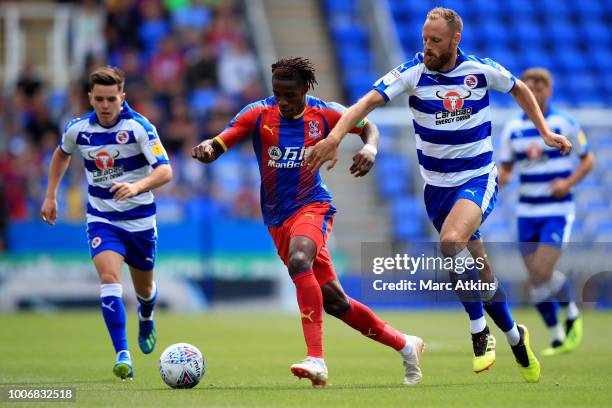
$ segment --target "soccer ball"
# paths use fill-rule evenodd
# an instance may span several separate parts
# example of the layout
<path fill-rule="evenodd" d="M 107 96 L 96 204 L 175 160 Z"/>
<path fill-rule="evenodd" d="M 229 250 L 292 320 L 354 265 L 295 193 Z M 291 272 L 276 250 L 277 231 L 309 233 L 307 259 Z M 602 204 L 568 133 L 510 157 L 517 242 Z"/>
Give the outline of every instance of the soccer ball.
<path fill-rule="evenodd" d="M 205 374 L 205 364 L 204 359 L 199 349 L 192 345 L 187 343 L 178 343 L 170 346 L 163 351 L 160 358 L 160 374 L 165 383 L 173 388 L 192 388 L 198 384 Z"/>

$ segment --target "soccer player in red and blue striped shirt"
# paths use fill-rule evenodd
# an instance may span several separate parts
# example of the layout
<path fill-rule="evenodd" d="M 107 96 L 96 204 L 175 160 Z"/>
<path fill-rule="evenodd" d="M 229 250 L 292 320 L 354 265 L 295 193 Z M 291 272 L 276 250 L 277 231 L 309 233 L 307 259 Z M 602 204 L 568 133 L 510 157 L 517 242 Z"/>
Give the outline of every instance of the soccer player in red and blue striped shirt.
<path fill-rule="evenodd" d="M 307 58 L 280 59 L 272 65 L 273 96 L 250 104 L 239 112 L 219 136 L 205 141 L 192 149 L 192 157 L 209 164 L 246 136 L 251 136 L 261 175 L 261 204 L 264 221 L 275 243 L 279 255 L 285 264 L 295 285 L 304 336 L 307 348 L 307 357 L 300 363 L 291 365 L 291 373 L 300 378 L 309 378 L 314 386 L 325 386 L 327 379 L 327 370 L 323 357 L 322 328 L 322 310 L 340 319 L 366 336 L 400 352 L 403 357 L 405 370 L 404 384 L 417 384 L 422 376 L 418 358 L 424 348 L 424 341 L 418 337 L 402 334 L 379 318 L 366 306 L 347 296 L 337 279 L 326 243 L 332 228 L 335 211 L 330 193 L 318 172 L 312 173 L 306 167 L 303 160 L 309 147 L 326 137 L 341 117 L 344 107 L 336 103 L 324 101 L 306 94 L 316 82 L 314 68 Z M 366 146 L 354 156 L 351 173 L 358 177 L 367 174 L 374 163 L 379 132 L 373 123 L 363 120 L 351 132 L 361 136 Z"/>

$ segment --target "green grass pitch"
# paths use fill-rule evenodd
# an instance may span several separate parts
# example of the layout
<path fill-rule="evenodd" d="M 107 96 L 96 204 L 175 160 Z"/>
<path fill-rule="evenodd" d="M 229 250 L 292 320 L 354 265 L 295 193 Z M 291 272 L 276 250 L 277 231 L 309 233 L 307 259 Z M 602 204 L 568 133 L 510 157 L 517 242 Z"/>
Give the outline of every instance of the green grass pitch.
<path fill-rule="evenodd" d="M 159 338 L 157 349 L 150 355 L 142 355 L 137 346 L 137 327 L 134 310 L 129 312 L 128 333 L 135 369 L 135 380 L 123 383 L 112 375 L 113 351 L 100 314 L 95 312 L 47 314 L 0 314 L 0 388 L 20 386 L 55 387 L 76 387 L 76 403 L 50 404 L 54 406 L 143 406 L 148 407 L 195 406 L 341 406 L 482 407 L 521 407 L 608 406 L 612 400 L 612 313 L 589 311 L 585 312 L 585 341 L 575 354 L 540 359 L 543 365 L 543 378 L 540 384 L 525 384 L 519 374 L 503 334 L 493 329 L 498 340 L 496 364 L 491 371 L 476 375 L 471 372 L 471 346 L 465 314 L 458 311 L 427 312 L 412 310 L 399 313 L 386 313 L 382 316 L 397 328 L 423 337 L 429 346 L 421 360 L 424 374 L 423 382 L 416 386 L 402 386 L 403 372 L 401 359 L 397 353 L 362 336 L 330 316 L 325 316 L 324 333 L 326 360 L 330 374 L 328 388 L 312 389 L 308 380 L 298 380 L 289 373 L 289 365 L 302 359 L 305 351 L 298 316 L 261 314 L 217 313 L 199 315 L 157 314 Z M 189 342 L 200 348 L 206 359 L 206 375 L 196 388 L 189 390 L 172 390 L 163 383 L 158 372 L 158 358 L 164 348 L 175 342 Z M 518 321 L 528 325 L 536 354 L 548 344 L 548 335 L 537 315 L 532 310 L 520 310 L 514 313 Z"/>

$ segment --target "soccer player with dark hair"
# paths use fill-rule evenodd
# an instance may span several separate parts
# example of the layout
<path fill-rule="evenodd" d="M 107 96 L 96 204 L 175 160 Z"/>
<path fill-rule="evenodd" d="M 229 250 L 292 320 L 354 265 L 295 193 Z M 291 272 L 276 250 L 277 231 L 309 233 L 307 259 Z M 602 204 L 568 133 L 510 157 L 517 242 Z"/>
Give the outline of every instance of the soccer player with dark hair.
<path fill-rule="evenodd" d="M 409 104 L 413 114 L 417 152 L 421 173 L 425 181 L 424 197 L 428 215 L 440 235 L 439 241 L 443 256 L 459 261 L 472 256 L 483 261 L 483 268 L 462 273 L 457 270 L 450 273 L 451 281 L 458 282 L 465 279 L 475 283 L 479 278 L 496 289 L 482 292 L 462 290 L 456 291 L 469 317 L 474 353 L 472 370 L 477 373 L 489 369 L 495 362 L 495 339 L 490 333 L 484 317 L 483 308 L 504 333 L 516 359 L 519 370 L 527 382 L 537 382 L 540 378 L 540 366 L 529 345 L 529 335 L 525 326 L 515 324 L 507 304 L 505 291 L 493 276 L 478 229 L 493 209 L 497 192 L 497 170 L 492 157 L 491 126 L 489 102 L 489 89 L 511 94 L 535 125 L 545 144 L 568 154 L 572 144 L 563 136 L 556 134 L 549 129 L 534 97 L 528 87 L 495 61 L 466 55 L 458 47 L 463 26 L 461 17 L 451 9 L 438 7 L 429 11 L 422 30 L 423 52 L 417 53 L 413 59 L 395 68 L 376 82 L 373 89 L 347 110 L 326 139 L 316 144 L 307 160 L 310 169 L 316 172 L 325 161 L 331 161 L 328 170 L 337 162 L 338 145 L 349 130 L 372 110 L 403 93 L 410 95 Z"/>
<path fill-rule="evenodd" d="M 105 66 L 90 73 L 89 82 L 90 87 L 89 100 L 95 111 L 67 123 L 59 147 L 54 151 L 49 170 L 47 191 L 40 215 L 43 221 L 53 225 L 57 218 L 57 189 L 69 165 L 73 153 L 79 151 L 84 160 L 88 185 L 87 220 L 87 231 L 91 256 L 99 276 L 101 286 L 100 303 L 102 313 L 116 353 L 116 361 L 113 367 L 114 374 L 122 379 L 133 378 L 133 367 L 126 336 L 126 315 L 122 298 L 121 269 L 123 262 L 128 264 L 138 302 L 139 332 L 138 343 L 143 353 L 152 353 L 156 343 L 156 330 L 152 314 L 157 296 L 157 289 L 153 277 L 157 238 L 154 196 L 150 191 L 170 181 L 172 173 L 168 158 L 154 126 L 143 116 L 131 109 L 125 100 L 123 73 L 116 68 Z"/>
<path fill-rule="evenodd" d="M 530 68 L 523 73 L 523 80 L 533 93 L 549 127 L 559 133 L 566 134 L 576 148 L 574 152 L 580 157 L 579 165 L 575 166 L 571 156 L 564 156 L 544 144 L 532 122 L 524 115 L 509 122 L 502 132 L 499 181 L 500 187 L 509 182 L 515 162 L 518 168 L 520 177 L 520 195 L 517 211 L 518 232 L 521 251 L 529 275 L 531 298 L 549 330 L 553 343 L 541 353 L 545 356 L 557 355 L 575 350 L 582 340 L 582 319 L 573 297 L 570 283 L 564 274 L 555 268 L 564 243 L 568 242 L 575 215 L 575 209 L 571 189 L 591 171 L 595 160 L 584 133 L 575 119 L 550 104 L 553 88 L 553 79 L 549 71 L 543 68 Z M 560 305 L 568 311 L 564 329 L 558 319 L 558 309 Z"/>
<path fill-rule="evenodd" d="M 418 359 L 424 348 L 423 340 L 415 336 L 402 334 L 379 318 L 366 306 L 347 296 L 337 279 L 326 243 L 332 227 L 335 212 L 330 193 L 318 173 L 312 173 L 304 165 L 304 157 L 307 150 L 318 141 L 325 138 L 341 116 L 345 108 L 336 103 L 324 101 L 306 94 L 316 83 L 314 68 L 307 58 L 281 59 L 272 65 L 273 96 L 247 105 L 233 119 L 222 133 L 215 138 L 204 141 L 192 149 L 192 156 L 205 163 L 212 162 L 245 137 L 251 137 L 261 176 L 261 204 L 264 221 L 275 243 L 279 255 L 288 269 L 289 274 L 295 285 L 303 332 L 307 348 L 307 355 L 303 362 L 291 365 L 291 373 L 300 378 L 309 378 L 314 386 L 323 386 L 327 383 L 328 373 L 323 357 L 322 324 L 323 310 L 341 320 L 364 335 L 396 350 L 402 355 L 405 372 L 404 384 L 418 384 L 422 376 Z M 357 177 L 367 174 L 373 165 L 377 151 L 378 131 L 374 124 L 364 119 L 347 131 L 361 135 L 365 145 L 354 157 L 350 172 Z"/>

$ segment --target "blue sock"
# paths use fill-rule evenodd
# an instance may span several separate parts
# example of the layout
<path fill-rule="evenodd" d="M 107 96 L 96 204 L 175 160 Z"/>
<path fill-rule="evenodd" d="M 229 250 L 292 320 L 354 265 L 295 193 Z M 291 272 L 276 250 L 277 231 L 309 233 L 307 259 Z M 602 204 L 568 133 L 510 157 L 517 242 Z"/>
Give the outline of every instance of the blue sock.
<path fill-rule="evenodd" d="M 502 285 L 498 282 L 497 290 L 493 296 L 489 301 L 484 303 L 484 308 L 495 323 L 503 332 L 509 332 L 514 326 L 514 322 L 508 306 L 506 293 Z"/>
<path fill-rule="evenodd" d="M 113 343 L 116 353 L 123 350 L 128 350 L 126 330 L 126 315 L 124 305 L 122 299 L 122 288 L 121 284 L 101 284 L 101 306 L 102 314 Z"/>
<path fill-rule="evenodd" d="M 552 299 L 542 302 L 536 303 L 535 305 L 537 309 L 542 317 L 547 327 L 555 327 L 558 323 L 558 319 L 557 315 L 558 311 L 558 302 Z"/>
<path fill-rule="evenodd" d="M 450 278 L 456 293 L 468 314 L 471 321 L 474 321 L 484 317 L 483 305 L 481 295 L 479 290 L 465 290 L 457 289 L 457 282 L 461 281 L 467 285 L 469 285 L 471 281 L 478 282 L 479 278 L 478 271 L 474 268 L 467 270 L 462 274 L 458 274 L 454 272 L 450 272 Z"/>
<path fill-rule="evenodd" d="M 140 314 L 144 319 L 151 317 L 156 301 L 158 292 L 155 281 L 152 285 L 153 286 L 151 294 L 147 299 L 140 297 L 137 293 L 137 299 L 140 305 Z"/>

